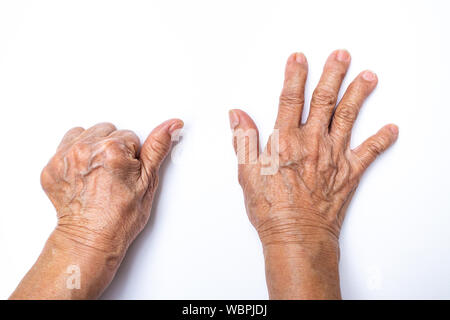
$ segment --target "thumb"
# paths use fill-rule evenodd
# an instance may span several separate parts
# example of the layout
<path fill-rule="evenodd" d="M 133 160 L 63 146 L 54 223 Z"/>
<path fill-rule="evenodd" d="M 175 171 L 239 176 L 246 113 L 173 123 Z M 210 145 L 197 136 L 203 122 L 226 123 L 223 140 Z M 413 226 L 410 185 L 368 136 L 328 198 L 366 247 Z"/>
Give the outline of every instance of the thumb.
<path fill-rule="evenodd" d="M 233 133 L 233 145 L 238 161 L 239 180 L 240 180 L 246 177 L 249 170 L 256 162 L 259 156 L 259 135 L 258 130 L 254 122 L 247 113 L 238 109 L 229 110 L 230 126 Z"/>
<path fill-rule="evenodd" d="M 157 172 L 161 164 L 170 150 L 172 143 L 172 138 L 177 132 L 177 130 L 182 128 L 184 124 L 182 120 L 178 119 L 172 119 L 164 122 L 158 126 L 149 134 L 142 147 L 140 155 L 140 159 L 143 166 L 143 174 L 145 174 L 149 177 L 154 176 Z"/>

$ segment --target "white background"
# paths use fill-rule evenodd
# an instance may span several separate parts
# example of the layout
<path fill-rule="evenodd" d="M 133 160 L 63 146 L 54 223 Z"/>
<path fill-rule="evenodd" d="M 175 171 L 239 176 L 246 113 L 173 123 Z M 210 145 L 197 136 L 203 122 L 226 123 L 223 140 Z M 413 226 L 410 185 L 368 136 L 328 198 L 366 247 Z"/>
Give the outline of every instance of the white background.
<path fill-rule="evenodd" d="M 318 80 L 325 58 L 334 49 L 346 47 L 354 57 L 346 84 L 363 69 L 372 69 L 379 75 L 379 86 L 363 108 L 354 131 L 353 142 L 354 147 L 386 123 L 398 123 L 401 133 L 397 144 L 373 165 L 362 180 L 348 213 L 341 236 L 341 280 L 343 297 L 348 299 L 393 298 L 450 298 L 450 199 L 449 142 L 450 90 L 449 1 L 155 1 L 0 1 L 0 135 L 1 139 L 0 178 L 0 298 L 7 298 L 36 259 L 56 221 L 54 210 L 39 185 L 39 175 L 65 132 L 73 126 L 88 127 L 98 122 L 110 121 L 120 128 L 132 129 L 143 139 L 154 126 L 171 117 L 181 117 L 186 123 L 183 139 L 177 146 L 177 162 L 169 161 L 162 171 L 162 181 L 149 224 L 131 247 L 118 273 L 102 298 L 169 298 L 252 299 L 267 298 L 262 253 L 258 238 L 247 219 L 240 188 L 236 178 L 236 162 L 231 146 L 227 110 L 238 107 L 248 111 L 257 123 L 265 142 L 274 122 L 285 62 L 290 52 L 303 51 L 309 59 L 310 71 L 307 92 L 309 96 Z"/>

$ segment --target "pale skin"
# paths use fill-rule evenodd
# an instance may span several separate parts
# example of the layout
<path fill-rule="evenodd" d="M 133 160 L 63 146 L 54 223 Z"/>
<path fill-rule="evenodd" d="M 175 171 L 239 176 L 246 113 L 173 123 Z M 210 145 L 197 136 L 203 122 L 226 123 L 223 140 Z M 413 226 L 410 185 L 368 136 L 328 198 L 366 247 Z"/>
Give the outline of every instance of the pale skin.
<path fill-rule="evenodd" d="M 270 144 L 260 155 L 258 141 L 252 143 L 248 137 L 258 138 L 257 128 L 253 120 L 242 110 L 230 110 L 230 125 L 233 131 L 250 132 L 247 136 L 234 136 L 234 147 L 239 159 L 238 171 L 239 181 L 242 187 L 248 216 L 258 233 L 262 243 L 265 260 L 268 291 L 271 299 L 341 299 L 339 279 L 339 236 L 346 210 L 363 173 L 376 157 L 392 145 L 398 137 L 398 127 L 392 124 L 385 126 L 355 149 L 350 148 L 351 131 L 359 111 L 364 101 L 377 85 L 377 77 L 371 70 L 360 73 L 349 86 L 341 100 L 337 101 L 338 93 L 351 60 L 349 53 L 344 50 L 337 50 L 331 54 L 327 60 L 320 80 L 312 96 L 309 114 L 305 122 L 301 120 L 304 103 L 304 92 L 308 69 L 307 60 L 301 52 L 290 56 L 286 65 L 284 86 L 281 94 L 277 118 L 274 126 L 279 135 L 279 167 L 275 174 L 261 174 L 261 169 L 267 165 L 263 160 L 273 154 Z"/>
<path fill-rule="evenodd" d="M 112 280 L 129 246 L 146 224 L 149 218 L 154 194 L 158 184 L 159 167 L 171 148 L 172 137 L 183 125 L 182 120 L 172 119 L 163 123 L 153 130 L 141 147 L 139 139 L 132 131 L 116 129 L 114 125 L 107 123 L 98 124 L 86 130 L 82 128 L 73 128 L 66 133 L 55 154 L 41 173 L 41 185 L 57 211 L 57 226 L 50 236 L 39 258 L 10 297 L 12 299 L 97 299 Z M 75 271 L 79 271 L 80 279 L 78 289 L 74 280 Z"/>

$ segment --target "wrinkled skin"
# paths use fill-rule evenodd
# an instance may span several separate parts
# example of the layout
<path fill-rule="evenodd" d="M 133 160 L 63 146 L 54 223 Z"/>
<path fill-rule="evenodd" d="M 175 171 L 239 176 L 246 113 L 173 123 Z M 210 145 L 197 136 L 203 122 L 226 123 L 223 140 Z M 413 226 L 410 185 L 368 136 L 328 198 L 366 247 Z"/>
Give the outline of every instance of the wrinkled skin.
<path fill-rule="evenodd" d="M 54 155 L 42 172 L 41 177 L 41 185 L 57 211 L 57 226 L 48 241 L 38 261 L 10 298 L 37 298 L 41 299 L 54 298 L 96 298 L 110 282 L 131 243 L 145 226 L 149 218 L 154 194 L 158 184 L 158 173 L 160 165 L 170 150 L 173 135 L 184 125 L 181 120 L 173 119 L 165 122 L 153 130 L 141 148 L 140 140 L 132 131 L 116 129 L 114 125 L 107 123 L 98 124 L 88 129 L 74 128 L 67 132 Z M 78 290 L 67 290 L 64 274 L 68 266 L 76 265 L 81 271 L 83 287 Z M 53 282 L 54 286 L 46 285 Z M 36 292 L 35 287 L 41 288 Z"/>
<path fill-rule="evenodd" d="M 344 50 L 332 52 L 326 63 L 322 76 L 312 96 L 309 116 L 304 124 L 301 120 L 304 102 L 304 91 L 307 74 L 307 61 L 303 54 L 294 54 L 288 59 L 275 129 L 279 136 L 277 149 L 271 147 L 277 140 L 270 139 L 262 154 L 258 156 L 259 151 L 252 153 L 252 147 L 256 148 L 260 145 L 243 136 L 235 136 L 234 145 L 239 161 L 239 181 L 243 189 L 247 212 L 250 220 L 258 232 L 265 250 L 267 278 L 271 298 L 340 298 L 338 279 L 333 289 L 327 283 L 323 291 L 320 282 L 324 277 L 303 291 L 301 283 L 294 288 L 287 289 L 288 283 L 281 281 L 275 285 L 271 273 L 289 272 L 293 264 L 288 258 L 285 264 L 274 269 L 270 252 L 267 248 L 274 247 L 280 252 L 286 249 L 286 256 L 299 258 L 300 263 L 296 270 L 305 269 L 304 262 L 317 252 L 313 270 L 316 275 L 328 262 L 336 270 L 339 253 L 338 239 L 346 210 L 363 173 L 373 160 L 396 140 L 399 129 L 394 125 L 387 125 L 357 148 L 352 151 L 350 144 L 352 126 L 365 99 L 377 85 L 377 76 L 369 71 L 362 72 L 350 85 L 336 107 L 338 93 L 350 62 L 350 55 Z M 233 130 L 257 131 L 256 125 L 246 113 L 240 110 L 230 110 L 230 124 Z M 274 155 L 274 150 L 279 152 L 279 169 L 273 174 L 262 174 L 261 169 L 268 165 L 264 159 Z M 308 258 L 301 258 L 299 252 L 307 253 Z M 328 276 L 336 271 L 323 270 Z M 295 276 L 291 275 L 287 282 L 292 283 Z M 286 257 L 275 255 L 279 262 Z M 257 154 L 257 159 L 253 159 L 252 154 Z"/>
<path fill-rule="evenodd" d="M 58 220 L 57 230 L 69 238 L 84 242 L 100 250 L 111 251 L 111 248 L 122 250 L 132 241 L 145 225 L 149 217 L 154 192 L 158 182 L 158 177 L 154 170 L 145 170 L 140 160 L 136 158 L 140 148 L 139 138 L 132 131 L 116 131 L 114 126 L 110 124 L 100 124 L 86 131 L 76 128 L 69 131 L 56 154 L 42 172 L 41 181 L 44 190 L 55 207 L 57 212 Z"/>

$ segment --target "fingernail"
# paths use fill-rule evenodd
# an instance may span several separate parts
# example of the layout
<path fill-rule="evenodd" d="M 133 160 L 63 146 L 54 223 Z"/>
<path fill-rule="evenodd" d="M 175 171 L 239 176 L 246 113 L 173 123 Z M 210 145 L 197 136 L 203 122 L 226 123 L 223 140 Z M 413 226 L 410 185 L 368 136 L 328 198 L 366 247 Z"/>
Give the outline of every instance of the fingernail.
<path fill-rule="evenodd" d="M 233 129 L 235 129 L 239 124 L 239 118 L 235 111 L 234 110 L 230 110 L 229 113 L 230 128 Z"/>
<path fill-rule="evenodd" d="M 397 137 L 399 133 L 399 130 L 398 126 L 394 125 L 391 125 L 389 128 L 391 132 L 392 132 L 395 137 Z"/>
<path fill-rule="evenodd" d="M 177 121 L 171 125 L 170 126 L 168 130 L 170 135 L 172 136 L 177 133 L 177 130 L 181 129 L 184 125 L 183 121 L 179 120 L 180 121 Z"/>
<path fill-rule="evenodd" d="M 376 77 L 375 73 L 374 73 L 370 71 L 365 71 L 362 75 L 363 79 L 370 82 L 375 80 L 376 78 Z"/>
<path fill-rule="evenodd" d="M 350 59 L 350 55 L 347 50 L 339 50 L 336 55 L 336 59 L 341 62 L 348 62 Z"/>
<path fill-rule="evenodd" d="M 297 53 L 295 54 L 296 58 L 296 62 L 300 64 L 305 64 L 306 62 L 306 58 L 303 53 Z"/>
<path fill-rule="evenodd" d="M 292 62 L 296 59 L 296 53 L 292 53 L 288 58 L 287 63 L 291 63 Z"/>

